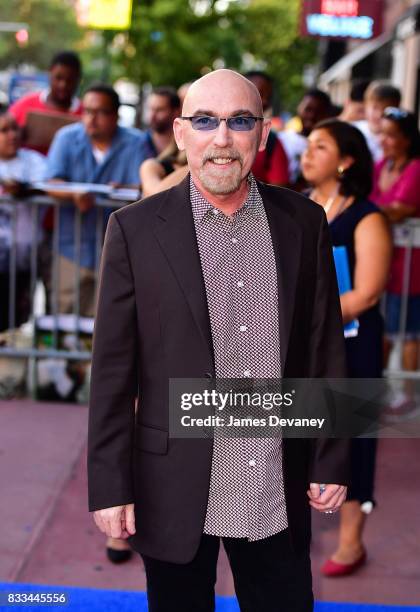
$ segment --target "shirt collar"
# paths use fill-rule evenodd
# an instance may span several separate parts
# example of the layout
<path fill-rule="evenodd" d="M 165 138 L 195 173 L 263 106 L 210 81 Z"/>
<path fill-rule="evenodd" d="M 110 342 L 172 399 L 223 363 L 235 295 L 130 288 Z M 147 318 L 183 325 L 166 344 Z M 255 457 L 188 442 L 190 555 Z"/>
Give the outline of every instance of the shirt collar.
<path fill-rule="evenodd" d="M 73 96 L 71 101 L 71 105 L 70 106 L 66 112 L 74 112 L 78 111 L 81 105 L 81 101 L 80 100 L 77 96 Z M 47 101 L 48 95 L 49 95 L 51 90 L 50 88 L 47 88 L 40 91 L 39 96 L 40 101 L 44 104 L 47 105 Z"/>
<path fill-rule="evenodd" d="M 190 198 L 193 215 L 195 222 L 200 222 L 209 214 L 215 214 L 214 211 L 219 212 L 203 195 L 196 186 L 190 174 Z M 235 215 L 241 214 L 254 214 L 258 216 L 262 213 L 264 207 L 261 196 L 258 190 L 257 183 L 251 172 L 248 176 L 249 190 L 248 195 L 242 207 L 235 212 Z"/>
<path fill-rule="evenodd" d="M 117 126 L 116 130 L 114 134 L 109 148 L 107 149 L 105 157 L 106 159 L 117 150 L 125 144 L 125 137 L 126 133 L 121 126 Z M 93 150 L 93 145 L 91 140 L 87 133 L 83 124 L 79 123 L 81 129 L 80 136 L 83 143 L 91 150 Z"/>

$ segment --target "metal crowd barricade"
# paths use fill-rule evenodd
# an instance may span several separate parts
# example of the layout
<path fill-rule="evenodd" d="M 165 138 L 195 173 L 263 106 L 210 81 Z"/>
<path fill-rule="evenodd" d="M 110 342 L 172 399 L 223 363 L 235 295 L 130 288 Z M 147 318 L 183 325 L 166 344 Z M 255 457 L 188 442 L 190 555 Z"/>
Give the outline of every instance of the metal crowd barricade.
<path fill-rule="evenodd" d="M 10 218 L 12 239 L 9 248 L 8 275 L 8 296 L 0 296 L 1 300 L 8 299 L 8 331 L 0 333 L 0 358 L 19 358 L 27 360 L 28 366 L 27 386 L 33 395 L 36 389 L 36 361 L 43 358 L 52 358 L 63 359 L 75 362 L 90 362 L 92 352 L 83 347 L 80 342 L 80 334 L 93 332 L 93 318 L 87 318 L 81 315 L 80 306 L 80 281 L 83 214 L 70 202 L 45 196 L 35 196 L 24 199 L 16 199 L 9 196 L 0 196 L 0 210 L 3 205 L 9 205 L 11 213 Z M 28 342 L 22 347 L 17 340 L 18 335 L 16 316 L 16 303 L 18 271 L 18 212 L 17 201 L 30 210 L 31 230 L 29 261 L 29 288 L 30 302 Z M 59 233 L 61 212 L 65 206 L 72 206 L 75 212 L 74 221 L 75 268 L 74 283 L 74 311 L 69 315 L 63 315 L 59 311 L 59 292 L 60 288 L 59 267 Z M 51 311 L 42 316 L 35 312 L 35 294 L 40 282 L 39 267 L 40 230 L 42 213 L 49 207 L 53 207 L 54 219 L 51 240 Z M 394 245 L 406 248 L 405 258 L 401 314 L 398 340 L 402 346 L 407 316 L 412 249 L 420 247 L 420 219 L 412 218 L 394 227 Z M 105 226 L 104 217 L 105 209 L 118 208 L 128 203 L 96 197 L 95 208 L 96 214 L 95 259 L 95 292 L 98 284 L 99 268 Z M 385 374 L 393 377 L 406 378 L 420 378 L 420 371 L 408 372 L 403 370 L 400 362 L 399 367 L 386 370 Z M 37 331 L 42 328 L 39 321 L 42 321 L 46 332 L 51 332 L 51 346 L 40 348 L 37 344 Z M 73 335 L 73 344 L 71 348 L 60 346 L 60 335 L 64 330 Z M 2 247 L 0 227 L 0 250 Z M 6 334 L 8 341 L 3 341 Z"/>
<path fill-rule="evenodd" d="M 33 396 L 36 389 L 36 362 L 41 358 L 53 358 L 85 362 L 91 360 L 91 351 L 84 349 L 80 342 L 80 333 L 93 334 L 93 317 L 82 317 L 80 309 L 80 281 L 83 214 L 71 202 L 44 196 L 36 196 L 25 198 L 16 198 L 6 195 L 0 195 L 0 211 L 6 206 L 9 211 L 11 240 L 10 244 L 0 242 L 0 248 L 8 249 L 8 270 L 0 270 L 1 275 L 8 277 L 8 296 L 4 295 L 0 296 L 0 300 L 8 300 L 8 320 L 7 329 L 0 330 L 0 358 L 19 358 L 27 360 L 28 366 L 27 386 Z M 73 313 L 61 314 L 59 308 L 60 272 L 59 267 L 60 247 L 60 214 L 64 207 L 72 206 L 74 210 L 74 249 L 75 253 L 74 298 Z M 30 214 L 30 236 L 29 259 L 29 283 L 28 292 L 30 297 L 29 320 L 25 323 L 27 340 L 24 346 L 18 340 L 17 317 L 17 298 L 19 266 L 18 255 L 20 240 L 18 233 L 18 216 L 23 206 Z M 42 218 L 51 206 L 53 210 L 53 225 L 51 239 L 51 285 L 45 288 L 46 303 L 50 292 L 50 312 L 42 314 L 34 312 L 36 290 L 40 288 L 39 254 L 42 241 Z M 95 200 L 96 222 L 95 251 L 94 291 L 97 291 L 100 260 L 105 228 L 105 209 L 116 209 L 129 203 L 101 198 Z M 37 344 L 38 332 L 43 327 L 44 332 L 50 332 L 52 345 L 40 348 Z M 73 346 L 69 348 L 60 347 L 60 334 L 65 331 L 73 335 Z"/>
<path fill-rule="evenodd" d="M 420 274 L 420 270 L 414 270 L 411 265 L 412 257 L 412 252 L 414 248 L 420 248 L 420 218 L 411 218 L 393 227 L 393 239 L 394 247 L 400 247 L 405 248 L 401 300 L 401 307 L 399 321 L 399 329 L 395 341 L 396 346 L 399 350 L 398 361 L 398 367 L 389 368 L 385 370 L 384 374 L 390 376 L 406 379 L 420 379 L 420 369 L 413 371 L 404 370 L 402 366 L 402 346 L 406 335 L 405 331 L 407 319 L 410 279 L 413 273 Z M 386 301 L 386 294 L 383 299 L 383 310 L 385 309 Z"/>

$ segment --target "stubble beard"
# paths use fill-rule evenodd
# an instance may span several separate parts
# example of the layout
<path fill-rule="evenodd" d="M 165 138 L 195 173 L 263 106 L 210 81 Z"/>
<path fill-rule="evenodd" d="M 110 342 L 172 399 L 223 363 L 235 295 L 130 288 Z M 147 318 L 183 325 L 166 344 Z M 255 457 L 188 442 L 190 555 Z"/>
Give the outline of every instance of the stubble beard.
<path fill-rule="evenodd" d="M 160 135 L 162 135 L 168 132 L 172 129 L 172 123 L 167 122 L 163 123 L 160 123 L 160 122 L 151 127 L 153 131 Z"/>
<path fill-rule="evenodd" d="M 214 154 L 205 158 L 199 172 L 199 179 L 204 188 L 210 193 L 214 195 L 227 195 L 236 192 L 240 187 L 242 180 L 242 160 L 237 154 L 229 155 L 225 153 L 222 155 Z M 236 160 L 227 168 L 213 164 L 210 160 L 216 157 L 231 157 Z"/>

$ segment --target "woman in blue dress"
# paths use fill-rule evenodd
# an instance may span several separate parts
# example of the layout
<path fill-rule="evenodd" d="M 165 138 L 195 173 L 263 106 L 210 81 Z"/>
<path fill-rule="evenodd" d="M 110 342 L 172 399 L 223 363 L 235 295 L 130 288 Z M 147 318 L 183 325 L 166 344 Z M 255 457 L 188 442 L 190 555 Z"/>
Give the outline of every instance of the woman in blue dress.
<path fill-rule="evenodd" d="M 330 227 L 333 246 L 346 246 L 353 289 L 340 296 L 344 324 L 357 319 L 359 323 L 357 337 L 345 338 L 349 376 L 355 378 L 377 378 L 381 376 L 383 364 L 382 344 L 383 324 L 379 309 L 379 301 L 387 282 L 392 251 L 392 241 L 387 221 L 378 208 L 367 199 L 372 187 L 373 162 L 364 137 L 360 131 L 352 125 L 335 119 L 329 119 L 317 124 L 308 138 L 308 147 L 302 158 L 302 168 L 304 177 L 312 186 L 310 197 L 324 208 Z M 366 562 L 366 551 L 362 540 L 363 530 L 367 515 L 374 506 L 374 482 L 376 438 L 355 438 L 351 444 L 351 484 L 348 491 L 347 500 L 340 510 L 340 523 L 338 548 L 322 567 L 322 574 L 329 576 L 341 576 L 353 573 Z"/>

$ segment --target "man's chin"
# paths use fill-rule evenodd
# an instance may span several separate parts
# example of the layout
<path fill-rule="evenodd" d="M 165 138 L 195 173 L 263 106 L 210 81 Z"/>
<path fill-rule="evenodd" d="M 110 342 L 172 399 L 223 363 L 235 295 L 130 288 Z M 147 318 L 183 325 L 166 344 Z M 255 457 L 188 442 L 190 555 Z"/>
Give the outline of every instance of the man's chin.
<path fill-rule="evenodd" d="M 202 185 L 208 192 L 214 195 L 228 195 L 238 190 L 242 181 L 241 172 L 236 169 L 232 171 L 213 169 L 215 170 L 210 172 L 208 168 L 204 168 L 201 172 L 199 177 Z"/>
<path fill-rule="evenodd" d="M 213 184 L 203 184 L 206 190 L 211 194 L 216 196 L 229 195 L 235 192 L 239 189 L 239 185 L 229 185 L 229 186 Z"/>
<path fill-rule="evenodd" d="M 53 96 L 54 100 L 60 105 L 70 107 L 72 102 L 72 96 L 68 97 L 69 96 Z"/>
<path fill-rule="evenodd" d="M 153 125 L 155 126 L 150 126 L 153 132 L 154 132 L 161 135 L 165 134 L 171 129 L 172 125 Z"/>
<path fill-rule="evenodd" d="M 206 190 L 210 193 L 214 195 L 228 195 L 238 190 L 241 184 L 241 176 L 227 177 L 215 176 L 201 175 L 200 178 L 201 183 Z"/>

